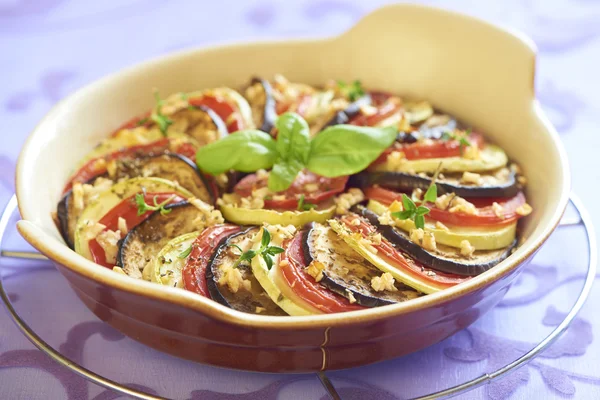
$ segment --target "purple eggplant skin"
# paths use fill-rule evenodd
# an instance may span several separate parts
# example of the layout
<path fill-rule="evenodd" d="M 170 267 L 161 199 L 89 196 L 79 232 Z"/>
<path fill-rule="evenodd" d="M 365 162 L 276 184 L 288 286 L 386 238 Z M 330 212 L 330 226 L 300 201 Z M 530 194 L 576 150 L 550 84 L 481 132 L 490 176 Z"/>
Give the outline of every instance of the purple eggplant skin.
<path fill-rule="evenodd" d="M 61 199 L 57 206 L 57 216 L 58 228 L 61 235 L 63 239 L 70 249 L 74 249 L 74 244 L 70 237 L 69 230 L 69 209 L 70 203 L 72 196 L 72 192 L 70 189 Z"/>
<path fill-rule="evenodd" d="M 202 105 L 196 106 L 190 105 L 191 108 L 203 111 L 203 112 L 207 113 L 210 118 L 215 126 L 219 135 L 219 139 L 226 137 L 229 133 L 226 125 L 222 118 L 213 110 L 209 107 Z"/>
<path fill-rule="evenodd" d="M 346 286 L 331 277 L 327 271 L 323 271 L 323 276 L 319 283 L 326 288 L 339 295 L 347 298 L 348 294 L 347 291 L 350 291 L 355 299 L 357 304 L 367 307 L 377 307 L 396 303 L 397 302 L 377 297 L 366 295 L 366 294 L 355 290 L 351 287 Z M 310 238 L 311 232 L 314 226 L 314 223 L 309 223 L 302 229 L 302 252 L 307 266 L 314 260 L 313 255 L 313 250 L 310 244 Z"/>
<path fill-rule="evenodd" d="M 271 85 L 268 80 L 257 77 L 254 77 L 251 81 L 251 86 L 257 83 L 261 84 L 265 93 L 265 103 L 263 113 L 263 120 L 262 124 L 259 128 L 259 130 L 270 133 L 275 125 L 275 123 L 278 117 L 276 110 L 276 103 L 275 99 L 273 95 L 273 89 Z"/>
<path fill-rule="evenodd" d="M 350 177 L 348 184 L 351 187 L 365 188 L 370 186 L 377 185 L 392 190 L 405 192 L 409 192 L 415 189 L 421 189 L 425 192 L 431 184 L 432 178 L 400 172 L 372 172 L 364 171 Z M 478 187 L 470 185 L 464 185 L 448 183 L 438 180 L 436 183 L 439 195 L 446 193 L 454 193 L 458 196 L 466 198 L 483 198 L 487 197 L 502 198 L 507 198 L 514 197 L 522 189 L 516 178 L 515 174 L 512 171 L 508 180 L 505 184 L 494 186 Z"/>
<path fill-rule="evenodd" d="M 256 233 L 260 229 L 256 226 L 242 227 L 242 231 L 230 235 L 222 239 L 215 248 L 208 262 L 205 274 L 209 294 L 211 299 L 227 307 L 240 311 L 250 313 L 257 313 L 257 306 L 262 309 L 261 314 L 266 315 L 288 315 L 278 307 L 270 298 L 253 275 L 249 263 L 242 263 L 237 267 L 242 274 L 243 278 L 250 281 L 250 290 L 241 290 L 236 293 L 232 293 L 225 287 L 219 284 L 219 269 L 224 261 L 222 257 L 228 257 L 227 250 L 238 238 L 243 239 L 242 236 Z M 230 258 L 224 262 L 232 263 L 236 260 Z"/>
<path fill-rule="evenodd" d="M 372 104 L 372 100 L 369 94 L 361 97 L 355 101 L 351 103 L 343 110 L 338 111 L 323 127 L 322 130 L 330 126 L 343 124 L 347 124 L 351 119 L 353 117 L 360 113 L 361 107 Z"/>
<path fill-rule="evenodd" d="M 511 245 L 503 250 L 492 252 L 498 256 L 490 258 L 483 262 L 478 263 L 476 255 L 474 260 L 464 260 L 467 262 L 461 262 L 453 259 L 440 257 L 440 256 L 426 250 L 409 239 L 407 235 L 391 226 L 379 224 L 378 215 L 360 204 L 352 208 L 351 211 L 365 218 L 396 248 L 407 253 L 415 259 L 427 267 L 442 272 L 464 276 L 476 276 L 490 269 L 508 257 L 517 243 L 516 239 Z"/>

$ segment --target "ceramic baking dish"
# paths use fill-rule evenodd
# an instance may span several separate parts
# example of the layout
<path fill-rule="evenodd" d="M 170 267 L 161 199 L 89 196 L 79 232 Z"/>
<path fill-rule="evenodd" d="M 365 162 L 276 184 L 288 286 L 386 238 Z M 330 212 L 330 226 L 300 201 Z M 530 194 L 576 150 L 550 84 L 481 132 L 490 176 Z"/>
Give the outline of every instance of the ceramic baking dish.
<path fill-rule="evenodd" d="M 544 115 L 534 97 L 535 49 L 524 37 L 473 18 L 442 10 L 408 5 L 393 5 L 373 12 L 344 34 L 335 38 L 236 44 L 174 53 L 118 72 L 85 87 L 56 105 L 35 129 L 22 149 L 17 168 L 17 197 L 22 218 L 17 227 L 25 239 L 53 261 L 82 301 L 101 319 L 140 342 L 173 355 L 219 366 L 258 371 L 299 372 L 337 369 L 367 364 L 414 352 L 437 342 L 468 326 L 499 302 L 519 273 L 556 227 L 567 204 L 569 189 L 568 163 L 557 134 Z M 535 210 L 522 227 L 523 244 L 503 263 L 463 284 L 404 303 L 348 313 L 302 317 L 272 317 L 240 313 L 193 293 L 125 277 L 98 266 L 67 248 L 50 217 L 72 168 L 93 146 L 125 120 L 152 107 L 151 89 L 157 87 L 162 94 L 227 85 L 235 88 L 252 75 L 268 77 L 279 72 L 294 81 L 321 84 L 331 77 L 348 80 L 361 79 L 364 86 L 431 101 L 433 105 L 480 129 L 488 138 L 502 146 L 523 168 L 529 182 L 527 196 Z"/>

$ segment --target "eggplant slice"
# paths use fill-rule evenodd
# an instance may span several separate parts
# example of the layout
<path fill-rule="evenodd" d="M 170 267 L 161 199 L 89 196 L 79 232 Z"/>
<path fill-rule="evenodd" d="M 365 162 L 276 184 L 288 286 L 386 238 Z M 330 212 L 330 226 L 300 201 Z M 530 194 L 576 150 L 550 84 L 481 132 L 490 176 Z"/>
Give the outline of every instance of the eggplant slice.
<path fill-rule="evenodd" d="M 210 108 L 202 105 L 196 106 L 191 105 L 174 113 L 170 118 L 173 122 L 168 130 L 184 133 L 193 138 L 202 146 L 216 141 L 228 135 L 228 130 L 226 124 L 218 114 Z"/>
<path fill-rule="evenodd" d="M 498 177 L 493 174 L 482 174 L 483 184 L 479 185 L 461 183 L 461 174 L 446 174 L 436 180 L 436 184 L 440 195 L 446 193 L 454 193 L 458 196 L 466 198 L 496 197 L 505 198 L 514 197 L 522 188 L 516 178 L 515 173 L 511 171 L 504 177 Z M 392 172 L 376 171 L 372 172 L 364 171 L 350 177 L 349 184 L 351 186 L 362 188 L 377 185 L 393 190 L 403 192 L 409 192 L 415 189 L 419 189 L 426 191 L 431 184 L 432 180 L 431 176 L 427 174 L 418 175 L 401 172 Z"/>
<path fill-rule="evenodd" d="M 346 108 L 337 112 L 321 129 L 324 129 L 330 126 L 341 124 L 346 124 L 355 116 L 360 113 L 361 107 L 372 104 L 372 100 L 370 96 L 366 95 L 349 104 Z"/>
<path fill-rule="evenodd" d="M 252 237 L 259 231 L 259 227 L 251 227 L 225 238 L 221 241 L 214 252 L 208 264 L 206 271 L 207 286 L 212 299 L 230 308 L 247 313 L 267 315 L 287 315 L 278 305 L 273 302 L 252 273 L 250 264 L 246 262 L 240 263 L 237 268 L 241 274 L 241 278 L 248 281 L 250 285 L 248 289 L 242 285 L 234 292 L 228 287 L 225 275 L 239 257 L 239 252 L 233 245 L 240 246 L 243 250 L 249 244 Z"/>
<path fill-rule="evenodd" d="M 117 257 L 117 266 L 121 267 L 129 276 L 141 278 L 143 270 L 147 263 L 152 262 L 161 249 L 173 238 L 202 229 L 202 214 L 196 207 L 186 202 L 181 202 L 164 207 L 172 211 L 165 215 L 156 211 L 140 224 L 132 228 L 120 242 Z"/>
<path fill-rule="evenodd" d="M 467 258 L 460 254 L 460 249 L 444 245 L 437 244 L 437 251 L 433 252 L 427 250 L 410 240 L 408 233 L 388 225 L 382 225 L 379 221 L 379 217 L 376 213 L 361 205 L 352 207 L 352 211 L 365 218 L 396 248 L 411 255 L 413 258 L 429 268 L 439 271 L 464 276 L 476 276 L 490 269 L 505 259 L 511 254 L 517 243 L 516 239 L 508 247 L 496 250 L 477 250 L 471 257 Z"/>
<path fill-rule="evenodd" d="M 312 223 L 303 232 L 303 249 L 305 261 L 308 265 L 315 260 L 324 265 L 323 274 L 320 284 L 332 291 L 353 301 L 363 306 L 374 307 L 405 301 L 419 296 L 418 292 L 400 282 L 395 282 L 396 291 L 375 291 L 371 285 L 371 280 L 375 277 L 381 276 L 382 272 L 358 254 L 340 238 L 336 232 L 327 225 Z"/>
<path fill-rule="evenodd" d="M 245 96 L 251 106 L 254 121 L 257 127 L 262 131 L 270 133 L 275 125 L 276 120 L 278 116 L 276 110 L 276 103 L 273 94 L 273 90 L 271 85 L 268 80 L 256 77 L 254 77 L 245 92 Z"/>
<path fill-rule="evenodd" d="M 135 177 L 157 177 L 177 182 L 194 194 L 194 196 L 209 204 L 213 204 L 217 195 L 208 179 L 202 175 L 193 162 L 184 156 L 173 154 L 164 154 L 152 156 L 144 156 L 129 160 L 121 160 L 116 163 L 110 179 L 115 182 L 122 179 L 127 179 Z M 69 247 L 73 249 L 74 245 L 73 241 L 76 223 L 83 209 L 78 209 L 73 202 L 72 190 L 63 196 L 57 207 L 57 216 L 60 233 Z M 107 178 L 106 174 L 94 178 L 85 184 L 95 185 L 100 177 Z"/>

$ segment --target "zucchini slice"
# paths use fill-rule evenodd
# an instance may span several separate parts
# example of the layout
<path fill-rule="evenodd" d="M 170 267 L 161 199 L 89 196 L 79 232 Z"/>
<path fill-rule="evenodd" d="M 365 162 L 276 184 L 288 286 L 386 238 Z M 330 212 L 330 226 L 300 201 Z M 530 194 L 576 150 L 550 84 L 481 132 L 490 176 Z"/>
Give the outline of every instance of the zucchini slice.
<path fill-rule="evenodd" d="M 178 236 L 171 240 L 157 253 L 152 254 L 153 262 L 148 262 L 144 269 L 143 278 L 162 285 L 180 288 L 183 288 L 182 270 L 186 263 L 186 257 L 184 257 L 186 251 L 196 239 L 200 232 L 196 232 L 188 233 L 184 235 Z"/>
<path fill-rule="evenodd" d="M 303 233 L 303 246 L 304 258 L 307 265 L 314 261 L 323 266 L 321 284 L 330 290 L 363 306 L 373 307 L 405 301 L 419 296 L 418 292 L 398 281 L 394 285 L 396 290 L 375 291 L 371 285 L 372 279 L 381 275 L 381 271 L 354 250 L 328 225 L 313 223 Z"/>
<path fill-rule="evenodd" d="M 121 240 L 117 257 L 117 265 L 123 269 L 129 276 L 140 277 L 139 273 L 148 265 L 153 263 L 158 253 L 172 238 L 196 231 L 200 231 L 206 227 L 201 211 L 193 205 L 185 202 L 166 206 L 165 208 L 171 210 L 168 214 L 162 216 L 160 212 L 153 212 L 145 221 L 130 229 L 126 236 Z"/>
<path fill-rule="evenodd" d="M 403 160 L 403 162 L 397 165 L 390 165 L 388 161 L 377 165 L 373 169 L 373 171 L 382 172 L 407 172 L 416 173 L 421 172 L 434 173 L 442 162 L 442 172 L 462 172 L 466 171 L 473 172 L 478 172 L 495 170 L 503 167 L 507 164 L 508 159 L 505 153 L 500 147 L 493 145 L 487 145 L 481 152 L 481 157 L 475 160 L 458 157 L 436 158 L 412 160 Z"/>
<path fill-rule="evenodd" d="M 228 221 L 241 225 L 261 225 L 264 223 L 272 225 L 292 225 L 300 227 L 310 222 L 324 222 L 333 217 L 335 210 L 335 206 L 322 210 L 311 209 L 307 211 L 279 211 L 267 209 L 255 209 L 243 208 L 228 204 L 219 206 L 224 218 Z"/>
<path fill-rule="evenodd" d="M 363 206 L 357 206 L 353 211 L 367 219 L 385 238 L 397 248 L 402 250 L 408 253 L 418 261 L 430 268 L 440 271 L 458 275 L 469 276 L 479 275 L 497 264 L 508 257 L 516 244 L 516 239 L 507 247 L 496 250 L 476 250 L 470 258 L 462 256 L 459 249 L 441 244 L 438 245 L 436 251 L 428 251 L 410 240 L 408 233 L 404 231 L 388 225 L 383 225 L 379 223 L 377 214 Z"/>
<path fill-rule="evenodd" d="M 287 315 L 284 311 L 274 303 L 253 275 L 250 264 L 246 262 L 241 262 L 237 268 L 239 274 L 233 270 L 232 266 L 240 256 L 239 250 L 232 245 L 239 246 L 244 252 L 252 247 L 255 235 L 261 230 L 257 227 L 250 227 L 243 231 L 232 235 L 224 239 L 217 247 L 210 260 L 206 270 L 207 286 L 212 299 L 226 306 L 243 312 L 266 315 Z"/>
<path fill-rule="evenodd" d="M 95 200 L 86 207 L 78 220 L 74 238 L 75 251 L 88 259 L 92 259 L 89 247 L 89 239 L 86 234 L 88 228 L 94 225 L 102 219 L 102 217 L 123 201 L 132 197 L 141 192 L 156 193 L 174 193 L 179 195 L 184 198 L 188 198 L 193 197 L 192 193 L 178 184 L 174 182 L 159 178 L 147 178 L 139 177 L 120 182 L 115 185 L 109 190 L 104 192 Z"/>
<path fill-rule="evenodd" d="M 448 226 L 448 230 L 437 228 L 434 222 L 426 220 L 424 231 L 433 233 L 436 239 L 436 243 L 456 248 L 460 248 L 460 244 L 463 240 L 467 240 L 477 250 L 493 250 L 504 249 L 512 245 L 515 239 L 517 223 L 515 223 L 500 227 L 470 227 Z M 377 215 L 381 215 L 388 210 L 384 205 L 374 200 L 368 200 L 367 208 Z M 395 226 L 406 232 L 410 232 L 415 226 L 413 220 L 395 220 Z"/>
<path fill-rule="evenodd" d="M 309 315 L 322 313 L 321 311 L 313 307 L 306 302 L 292 291 L 281 275 L 280 265 L 279 267 L 280 256 L 278 255 L 273 257 L 273 265 L 270 270 L 262 257 L 258 256 L 254 257 L 251 262 L 252 273 L 256 279 L 274 303 L 275 303 L 288 314 L 293 316 L 300 315 Z M 253 247 L 256 251 L 260 246 L 260 239 L 258 239 Z M 280 246 L 282 242 L 272 241 L 272 245 Z"/>
<path fill-rule="evenodd" d="M 406 272 L 394 266 L 384 257 L 366 247 L 345 225 L 338 220 L 333 219 L 328 221 L 333 230 L 353 249 L 383 272 L 388 272 L 393 276 L 395 280 L 400 281 L 409 286 L 423 293 L 428 294 L 436 292 L 444 288 L 431 284 L 431 283 L 417 278 L 412 274 Z"/>

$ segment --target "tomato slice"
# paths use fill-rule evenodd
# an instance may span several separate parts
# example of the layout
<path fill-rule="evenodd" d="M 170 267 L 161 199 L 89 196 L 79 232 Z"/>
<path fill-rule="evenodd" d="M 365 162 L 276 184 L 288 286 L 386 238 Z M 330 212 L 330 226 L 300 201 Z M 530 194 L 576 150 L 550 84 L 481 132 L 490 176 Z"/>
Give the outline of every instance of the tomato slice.
<path fill-rule="evenodd" d="M 63 190 L 63 194 L 69 191 L 74 183 L 82 183 L 87 182 L 93 178 L 106 173 L 106 162 L 114 160 L 121 160 L 131 158 L 135 158 L 143 155 L 160 154 L 168 151 L 170 147 L 170 139 L 164 138 L 148 144 L 127 147 L 104 156 L 90 160 L 75 173 L 70 179 Z M 193 144 L 189 143 L 184 143 L 175 150 L 176 153 L 193 159 L 197 150 Z"/>
<path fill-rule="evenodd" d="M 205 106 L 213 110 L 226 124 L 229 132 L 233 132 L 247 128 L 237 107 L 228 102 L 224 99 L 219 97 L 205 95 L 207 96 L 203 96 L 189 99 L 189 104 L 193 106 Z"/>
<path fill-rule="evenodd" d="M 462 150 L 460 143 L 456 140 L 435 140 L 431 143 L 422 143 L 418 142 L 409 144 L 398 145 L 394 145 L 385 150 L 371 165 L 377 165 L 385 162 L 389 154 L 396 151 L 400 151 L 404 153 L 405 157 L 409 160 L 437 158 L 460 157 Z M 476 133 L 471 133 L 468 139 L 471 143 L 476 145 L 480 148 L 484 148 L 485 142 L 483 136 Z"/>
<path fill-rule="evenodd" d="M 409 257 L 405 257 L 405 255 L 394 247 L 387 239 L 382 238 L 381 245 L 372 245 L 378 251 L 378 255 L 386 259 L 386 261 L 397 268 L 419 280 L 426 282 L 431 285 L 442 289 L 453 286 L 471 278 L 467 277 L 435 271 L 425 268 L 423 265 Z M 349 230 L 359 233 L 365 237 L 377 232 L 376 228 L 363 218 L 355 215 L 345 215 L 339 220 L 344 223 Z M 357 218 L 361 221 L 360 225 L 357 226 L 352 223 Z"/>
<path fill-rule="evenodd" d="M 377 111 L 372 115 L 365 115 L 360 113 L 351 119 L 348 123 L 352 125 L 365 126 L 373 126 L 388 118 L 401 109 L 402 105 L 398 102 L 393 102 L 389 101 L 384 103 L 377 107 Z"/>
<path fill-rule="evenodd" d="M 281 257 L 281 261 L 287 261 L 288 265 L 281 267 L 281 273 L 285 282 L 289 286 L 292 291 L 312 306 L 326 313 L 344 312 L 349 311 L 364 309 L 365 307 L 355 304 L 351 304 L 346 298 L 335 293 L 322 286 L 303 270 L 306 264 L 302 250 L 302 232 L 298 232 L 293 238 L 283 243 L 285 250 Z"/>
<path fill-rule="evenodd" d="M 288 111 L 293 107 L 295 108 L 295 112 L 303 117 L 305 115 L 312 101 L 312 94 L 301 94 L 293 101 L 288 101 L 286 102 L 280 101 L 276 103 L 276 114 L 280 115 Z"/>
<path fill-rule="evenodd" d="M 223 239 L 235 233 L 240 232 L 242 228 L 236 225 L 225 224 L 223 225 L 215 225 L 205 229 L 192 244 L 192 250 L 182 270 L 182 276 L 183 284 L 185 289 L 201 295 L 210 298 L 205 275 L 206 269 L 210 258 L 214 250 Z"/>
<path fill-rule="evenodd" d="M 516 213 L 516 209 L 525 203 L 526 199 L 523 193 L 519 192 L 517 195 L 510 199 L 500 198 L 481 198 L 472 200 L 473 204 L 477 207 L 478 211 L 477 215 L 470 214 L 439 209 L 432 202 L 425 205 L 431 209 L 426 218 L 441 222 L 449 225 L 466 226 L 502 226 L 511 224 L 518 220 L 521 216 Z M 401 201 L 402 194 L 376 186 L 365 189 L 364 192 L 366 197 L 377 201 L 385 205 L 390 205 L 394 200 Z M 496 202 L 503 207 L 501 217 L 497 216 L 492 207 L 493 202 Z"/>
<path fill-rule="evenodd" d="M 309 171 L 301 171 L 288 189 L 276 195 L 277 199 L 271 198 L 265 199 L 265 207 L 273 209 L 296 209 L 301 195 L 305 195 L 304 199 L 305 203 L 319 204 L 339 193 L 343 191 L 348 180 L 347 176 L 342 177 L 330 178 L 317 175 Z M 268 175 L 260 178 L 254 173 L 243 178 L 234 188 L 234 192 L 243 197 L 247 197 L 251 195 L 253 190 L 264 188 L 268 186 Z"/>
<path fill-rule="evenodd" d="M 137 214 L 138 208 L 135 202 L 135 195 L 123 200 L 116 206 L 112 209 L 97 222 L 106 226 L 105 230 L 118 230 L 118 223 L 119 217 L 125 219 L 127 225 L 130 229 L 138 225 L 151 215 L 153 211 L 148 211 L 141 215 Z M 91 255 L 92 255 L 92 260 L 98 264 L 109 268 L 113 268 L 114 264 L 106 262 L 105 253 L 103 249 L 98 243 L 96 239 L 92 239 L 88 243 Z M 157 203 L 161 203 L 173 197 L 169 204 L 180 202 L 186 200 L 175 193 L 147 193 L 143 195 L 147 204 L 153 204 L 155 197 Z"/>

